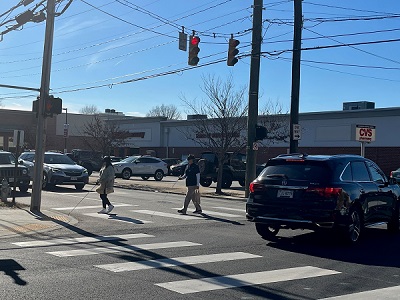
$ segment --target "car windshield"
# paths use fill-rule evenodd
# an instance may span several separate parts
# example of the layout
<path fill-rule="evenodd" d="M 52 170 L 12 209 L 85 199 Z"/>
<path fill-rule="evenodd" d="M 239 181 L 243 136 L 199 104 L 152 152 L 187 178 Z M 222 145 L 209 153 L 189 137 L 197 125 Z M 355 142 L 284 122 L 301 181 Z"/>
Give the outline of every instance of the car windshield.
<path fill-rule="evenodd" d="M 8 153 L 0 155 L 0 164 L 15 164 L 15 159 L 13 155 Z"/>
<path fill-rule="evenodd" d="M 49 164 L 67 164 L 71 165 L 75 164 L 73 160 L 67 156 L 65 155 L 49 154 L 45 154 L 44 157 L 44 163 Z"/>
<path fill-rule="evenodd" d="M 120 161 L 119 163 L 131 163 L 137 159 L 138 158 L 140 157 L 138 156 L 131 156 L 129 157 L 128 157 Z"/>

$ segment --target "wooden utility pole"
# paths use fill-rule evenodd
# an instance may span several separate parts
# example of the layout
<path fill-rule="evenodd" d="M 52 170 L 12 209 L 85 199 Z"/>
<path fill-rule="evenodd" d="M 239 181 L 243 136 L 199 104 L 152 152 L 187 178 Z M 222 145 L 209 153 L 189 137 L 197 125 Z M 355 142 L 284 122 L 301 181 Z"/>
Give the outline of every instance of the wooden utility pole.
<path fill-rule="evenodd" d="M 256 176 L 256 149 L 255 145 L 256 141 L 256 128 L 258 116 L 259 81 L 260 65 L 260 59 L 262 36 L 262 20 L 263 0 L 254 0 L 253 11 L 253 20 L 252 43 L 251 61 L 250 68 L 250 80 L 249 93 L 248 112 L 247 129 L 248 133 L 247 137 L 246 158 L 246 174 L 245 197 L 249 195 L 249 183 L 254 180 Z"/>
<path fill-rule="evenodd" d="M 294 135 L 294 125 L 299 124 L 299 104 L 300 82 L 300 74 L 301 54 L 302 14 L 302 0 L 294 0 L 294 29 L 293 48 L 292 71 L 292 80 L 291 99 L 290 122 L 290 153 L 294 153 L 298 152 L 298 139 Z"/>
<path fill-rule="evenodd" d="M 34 172 L 33 177 L 32 192 L 30 210 L 33 212 L 40 212 L 43 172 L 44 152 L 46 136 L 45 131 L 46 126 L 45 111 L 45 107 L 46 101 L 49 97 L 50 76 L 51 66 L 54 28 L 55 10 L 55 0 L 48 0 L 47 3 L 46 29 L 45 34 L 44 50 L 42 66 L 42 72 L 39 103 L 38 108 L 38 117 L 36 137 L 35 158 Z"/>

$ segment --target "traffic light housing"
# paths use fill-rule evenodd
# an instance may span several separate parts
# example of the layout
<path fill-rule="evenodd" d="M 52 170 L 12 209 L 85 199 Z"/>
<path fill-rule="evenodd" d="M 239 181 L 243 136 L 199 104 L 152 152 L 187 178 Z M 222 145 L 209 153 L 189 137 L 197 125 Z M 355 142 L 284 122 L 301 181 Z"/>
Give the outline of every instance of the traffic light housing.
<path fill-rule="evenodd" d="M 47 99 L 45 104 L 44 115 L 46 117 L 52 117 L 54 113 L 55 114 L 61 114 L 62 112 L 62 99 L 60 98 L 54 98 L 54 96 L 50 95 Z M 33 101 L 33 112 L 36 112 L 37 115 L 39 111 L 39 105 L 40 97 L 37 97 L 37 100 Z"/>
<path fill-rule="evenodd" d="M 238 40 L 231 38 L 229 40 L 228 56 L 227 61 L 227 65 L 229 66 L 233 66 L 238 62 L 238 58 L 235 56 L 238 55 L 239 51 L 236 47 L 240 44 L 239 40 Z"/>
<path fill-rule="evenodd" d="M 256 133 L 255 140 L 257 141 L 262 140 L 266 138 L 268 133 L 266 127 L 260 125 L 256 125 Z"/>
<path fill-rule="evenodd" d="M 193 36 L 195 35 L 189 37 L 189 51 L 188 64 L 192 66 L 196 66 L 197 65 L 199 61 L 198 54 L 200 52 L 200 48 L 198 47 L 200 40 L 201 39 L 197 36 Z"/>

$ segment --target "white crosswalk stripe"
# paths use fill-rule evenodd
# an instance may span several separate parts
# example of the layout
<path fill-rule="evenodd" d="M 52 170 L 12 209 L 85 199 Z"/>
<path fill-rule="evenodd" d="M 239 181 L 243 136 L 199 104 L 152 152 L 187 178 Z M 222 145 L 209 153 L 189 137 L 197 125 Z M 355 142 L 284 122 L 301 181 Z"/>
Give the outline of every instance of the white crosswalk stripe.
<path fill-rule="evenodd" d="M 304 266 L 306 267 L 301 267 L 259 272 L 239 274 L 226 276 L 213 277 L 198 279 L 177 281 L 161 283 L 156 284 L 156 285 L 181 294 L 186 294 L 231 288 L 262 284 L 287 281 L 294 280 L 338 274 L 341 273 L 333 270 L 323 269 L 311 266 Z"/>
<path fill-rule="evenodd" d="M 21 247 L 37 247 L 57 245 L 68 245 L 82 243 L 89 243 L 106 241 L 123 240 L 142 238 L 155 237 L 152 235 L 141 233 L 137 233 L 135 234 L 116 235 L 106 236 L 85 237 L 73 238 L 56 239 L 42 240 L 37 240 L 22 242 L 11 243 Z"/>
<path fill-rule="evenodd" d="M 400 286 L 393 286 L 395 287 L 390 287 L 386 288 L 378 289 L 356 293 L 327 298 L 319 299 L 322 300 L 360 300 L 358 299 L 367 300 L 374 300 L 378 299 L 393 300 L 397 300 L 400 298 L 399 293 L 400 295 Z"/>
<path fill-rule="evenodd" d="M 227 261 L 254 258 L 259 258 L 262 256 L 241 252 L 233 252 L 231 253 L 224 253 L 205 255 L 192 256 L 171 258 L 154 260 L 149 260 L 134 262 L 129 262 L 110 264 L 96 265 L 96 267 L 100 268 L 114 272 L 120 272 L 140 270 L 156 268 L 172 267 L 176 266 L 187 265 L 191 265 L 207 263 Z"/>
<path fill-rule="evenodd" d="M 243 215 L 238 215 L 226 213 L 219 212 L 206 210 L 202 210 L 202 213 L 206 215 L 216 216 L 225 217 L 230 218 L 228 217 L 235 218 L 242 218 L 245 216 Z M 176 210 L 180 209 L 182 208 L 173 208 L 171 209 Z"/>
<path fill-rule="evenodd" d="M 162 249 L 183 247 L 200 246 L 202 244 L 185 241 L 178 241 L 174 242 L 155 243 L 147 244 L 142 244 L 134 245 L 101 247 L 89 249 L 82 249 L 61 251 L 45 252 L 58 257 L 72 257 L 79 256 L 100 254 L 111 253 L 117 253 L 122 251 L 126 252 L 127 251 L 134 251 L 149 250 Z"/>
<path fill-rule="evenodd" d="M 84 215 L 92 217 L 110 220 L 122 222 L 137 224 L 154 223 L 151 221 L 145 220 L 127 217 L 125 216 L 121 216 L 110 214 L 89 213 L 85 213 Z"/>
<path fill-rule="evenodd" d="M 241 212 L 241 213 L 245 213 L 246 211 L 247 210 L 243 208 L 243 209 L 236 208 L 226 207 L 212 207 L 215 209 L 227 210 Z"/>
<path fill-rule="evenodd" d="M 52 208 L 52 210 L 61 211 L 77 210 L 90 209 L 98 209 L 102 208 L 98 205 L 94 206 L 82 206 L 72 207 L 68 207 Z M 113 204 L 115 208 L 116 207 L 127 207 L 138 206 L 140 205 L 122 204 Z"/>
<path fill-rule="evenodd" d="M 183 215 L 178 213 L 172 214 L 173 213 L 168 213 L 156 211 L 146 210 L 132 210 L 132 212 L 136 213 L 145 214 L 153 216 L 158 216 L 171 218 L 185 220 L 198 220 L 199 218 L 199 217 L 187 215 Z"/>

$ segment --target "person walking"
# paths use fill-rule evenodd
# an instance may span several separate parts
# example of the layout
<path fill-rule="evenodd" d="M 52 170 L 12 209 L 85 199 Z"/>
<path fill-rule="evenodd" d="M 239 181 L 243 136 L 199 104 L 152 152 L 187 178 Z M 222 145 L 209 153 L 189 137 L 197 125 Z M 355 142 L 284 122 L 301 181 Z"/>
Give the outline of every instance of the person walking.
<path fill-rule="evenodd" d="M 199 191 L 200 179 L 200 170 L 198 166 L 194 161 L 196 157 L 191 154 L 187 156 L 188 164 L 183 175 L 177 178 L 180 180 L 186 179 L 187 192 L 184 201 L 183 208 L 177 211 L 179 212 L 177 213 L 186 214 L 188 206 L 191 200 L 192 200 L 196 210 L 192 213 L 203 213 L 200 204 L 200 195 Z"/>
<path fill-rule="evenodd" d="M 101 185 L 95 191 L 100 194 L 100 199 L 101 197 L 103 209 L 97 213 L 109 213 L 113 210 L 114 206 L 110 202 L 107 195 L 114 192 L 114 185 L 115 173 L 114 168 L 111 162 L 111 158 L 108 156 L 103 157 L 103 164 L 101 170 L 100 168 L 98 183 Z M 108 204 L 108 209 L 107 207 Z"/>

